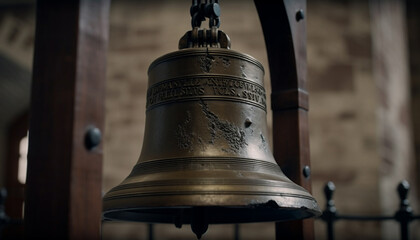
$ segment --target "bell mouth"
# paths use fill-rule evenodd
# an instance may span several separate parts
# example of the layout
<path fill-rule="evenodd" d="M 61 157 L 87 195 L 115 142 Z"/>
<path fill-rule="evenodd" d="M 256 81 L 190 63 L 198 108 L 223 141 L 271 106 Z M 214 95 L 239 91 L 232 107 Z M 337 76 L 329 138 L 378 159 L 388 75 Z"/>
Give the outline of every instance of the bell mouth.
<path fill-rule="evenodd" d="M 191 225 L 191 229 L 196 235 L 198 240 L 206 232 L 210 224 L 254 223 L 257 222 L 267 222 L 295 220 L 317 216 L 319 216 L 321 213 L 316 204 L 313 209 L 304 207 L 296 208 L 279 207 L 275 201 L 271 200 L 264 204 L 253 204 L 246 206 L 199 206 L 193 207 L 189 206 L 179 207 L 162 207 L 140 208 L 130 208 L 106 210 L 103 213 L 103 221 L 128 221 L 154 223 L 160 223 L 175 224 L 176 228 L 181 228 L 183 224 Z"/>
<path fill-rule="evenodd" d="M 142 208 L 137 208 L 115 209 L 103 212 L 103 221 L 129 221 L 155 223 L 162 223 L 175 224 L 178 228 L 183 224 L 192 224 L 198 219 L 209 224 L 221 224 L 244 223 L 267 222 L 295 220 L 319 216 L 321 213 L 319 209 L 312 209 L 304 207 L 298 208 L 292 208 L 278 207 L 275 201 L 270 201 L 265 204 L 252 205 L 246 206 L 228 206 L 224 207 L 218 206 L 196 207 L 187 206 L 183 207 L 164 207 Z"/>

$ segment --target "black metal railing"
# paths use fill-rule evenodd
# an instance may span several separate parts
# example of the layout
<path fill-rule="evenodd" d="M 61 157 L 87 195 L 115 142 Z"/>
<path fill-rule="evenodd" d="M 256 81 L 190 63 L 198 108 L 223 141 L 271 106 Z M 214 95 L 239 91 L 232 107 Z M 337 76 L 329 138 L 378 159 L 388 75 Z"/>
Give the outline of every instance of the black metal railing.
<path fill-rule="evenodd" d="M 326 199 L 326 207 L 322 215 L 322 216 L 318 218 L 325 222 L 327 226 L 327 230 L 328 240 L 334 240 L 334 225 L 336 221 L 344 220 L 351 221 L 397 221 L 400 225 L 400 232 L 401 240 L 409 240 L 409 226 L 410 222 L 420 219 L 419 215 L 414 215 L 413 211 L 410 205 L 407 197 L 410 187 L 409 182 L 405 181 L 400 182 L 397 188 L 397 190 L 400 200 L 400 207 L 396 211 L 394 215 L 390 216 L 367 216 L 351 215 L 339 214 L 336 208 L 335 203 L 332 197 L 335 190 L 335 186 L 333 182 L 329 182 L 325 184 L 324 191 Z"/>

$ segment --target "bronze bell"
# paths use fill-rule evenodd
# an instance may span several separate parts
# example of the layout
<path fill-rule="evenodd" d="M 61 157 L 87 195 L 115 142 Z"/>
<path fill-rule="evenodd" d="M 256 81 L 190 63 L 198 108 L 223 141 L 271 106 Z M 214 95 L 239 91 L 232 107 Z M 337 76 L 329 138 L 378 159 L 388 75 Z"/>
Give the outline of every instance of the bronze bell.
<path fill-rule="evenodd" d="M 268 221 L 280 221 L 305 218 L 319 215 L 320 211 L 314 198 L 304 189 L 287 178 L 275 161 L 267 141 L 268 135 L 266 121 L 266 95 L 263 83 L 264 70 L 262 64 L 250 56 L 230 49 L 230 42 L 227 35 L 213 26 L 209 31 L 196 27 L 180 40 L 180 50 L 165 55 L 155 60 L 150 66 L 148 72 L 149 78 L 147 96 L 145 136 L 141 155 L 129 176 L 119 185 L 110 190 L 103 198 L 103 217 L 107 220 L 120 220 L 159 223 L 174 223 L 177 227 L 189 223 L 199 238 L 207 230 L 208 224 L 227 223 L 242 223 Z"/>

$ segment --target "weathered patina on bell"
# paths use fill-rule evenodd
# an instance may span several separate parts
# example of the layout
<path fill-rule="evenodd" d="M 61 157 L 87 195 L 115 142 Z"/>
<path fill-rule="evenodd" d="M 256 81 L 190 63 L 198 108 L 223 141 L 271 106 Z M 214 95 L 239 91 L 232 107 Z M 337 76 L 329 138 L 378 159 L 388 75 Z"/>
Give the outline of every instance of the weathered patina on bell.
<path fill-rule="evenodd" d="M 269 146 L 266 119 L 266 93 L 263 85 L 264 70 L 262 65 L 251 56 L 229 49 L 230 44 L 228 36 L 214 26 L 208 30 L 196 27 L 180 40 L 180 50 L 165 55 L 157 59 L 150 65 L 148 73 L 149 77 L 147 96 L 145 136 L 141 155 L 129 176 L 119 185 L 111 190 L 105 195 L 103 203 L 103 218 L 110 220 L 120 220 L 159 223 L 173 223 L 179 227 L 183 224 L 191 224 L 193 230 L 199 237 L 206 231 L 208 224 L 227 223 L 240 223 L 300 219 L 319 215 L 320 211 L 314 198 L 303 188 L 295 184 L 284 175 L 274 159 Z"/>

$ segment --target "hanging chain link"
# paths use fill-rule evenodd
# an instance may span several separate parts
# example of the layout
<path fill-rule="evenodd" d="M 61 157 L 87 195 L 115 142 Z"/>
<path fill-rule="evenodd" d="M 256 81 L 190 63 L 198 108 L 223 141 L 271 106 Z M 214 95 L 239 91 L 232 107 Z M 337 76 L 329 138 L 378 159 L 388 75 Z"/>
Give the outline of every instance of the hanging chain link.
<path fill-rule="evenodd" d="M 192 5 L 190 9 L 190 13 L 192 18 L 191 22 L 192 28 L 199 27 L 201 26 L 201 22 L 206 20 L 204 19 L 209 18 L 209 26 L 210 28 L 215 27 L 219 28 L 220 24 L 220 11 L 219 0 L 193 0 Z"/>
<path fill-rule="evenodd" d="M 179 49 L 203 47 L 224 48 L 230 49 L 230 40 L 228 36 L 222 31 L 218 29 L 220 25 L 220 11 L 219 0 L 193 0 L 192 5 L 190 9 L 192 30 L 187 32 L 179 41 Z M 201 29 L 201 23 L 206 20 L 207 17 L 209 20 L 209 29 Z"/>

